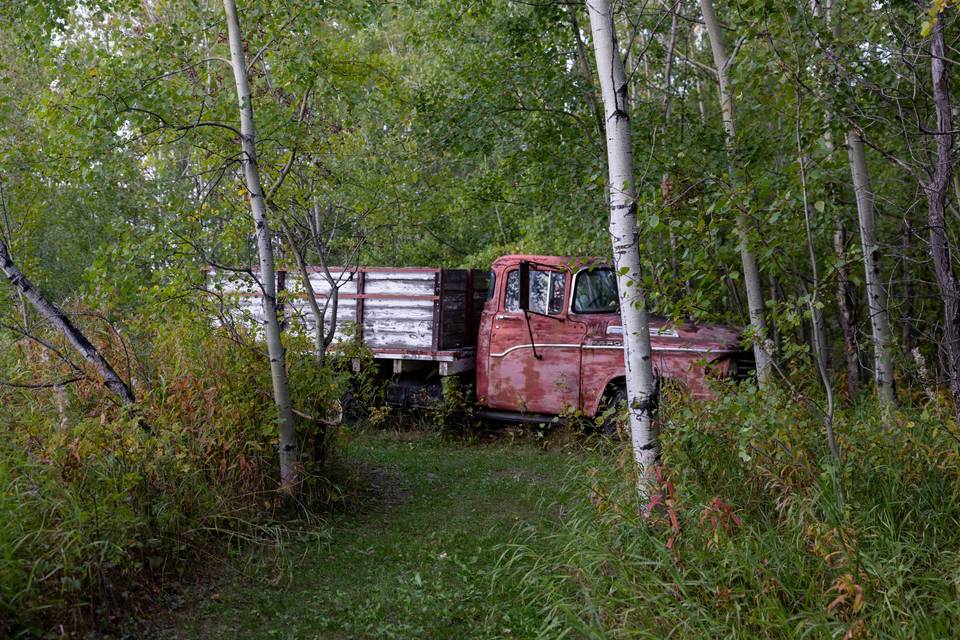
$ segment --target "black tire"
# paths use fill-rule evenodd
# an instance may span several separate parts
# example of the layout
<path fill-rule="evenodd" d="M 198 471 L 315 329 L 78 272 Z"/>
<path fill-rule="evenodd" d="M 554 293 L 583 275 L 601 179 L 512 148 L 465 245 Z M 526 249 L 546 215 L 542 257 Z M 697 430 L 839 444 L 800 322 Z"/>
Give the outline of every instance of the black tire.
<path fill-rule="evenodd" d="M 627 416 L 627 393 L 625 385 L 618 385 L 606 393 L 600 405 L 599 414 L 604 417 L 599 426 L 599 432 L 603 435 L 612 439 L 621 440 L 625 437 Z"/>

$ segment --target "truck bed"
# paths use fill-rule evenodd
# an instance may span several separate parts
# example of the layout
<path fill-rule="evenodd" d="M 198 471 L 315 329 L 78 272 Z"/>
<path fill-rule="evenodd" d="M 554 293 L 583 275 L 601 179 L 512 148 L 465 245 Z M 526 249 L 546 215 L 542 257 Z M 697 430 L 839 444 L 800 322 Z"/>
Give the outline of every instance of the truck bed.
<path fill-rule="evenodd" d="M 337 324 L 333 348 L 340 342 L 357 339 L 372 352 L 375 358 L 399 361 L 439 362 L 441 376 L 473 370 L 479 318 L 486 295 L 488 273 L 478 270 L 408 267 L 403 268 L 369 267 L 346 269 L 336 267 L 329 270 L 339 286 Z M 246 274 L 207 277 L 225 305 L 225 315 L 252 325 L 262 325 L 261 292 L 255 281 Z M 288 332 L 306 332 L 312 336 L 316 322 L 298 272 L 278 272 L 277 287 Z M 321 268 L 313 267 L 308 270 L 318 305 L 323 309 L 332 288 Z M 324 326 L 329 329 L 332 313 L 328 308 Z"/>

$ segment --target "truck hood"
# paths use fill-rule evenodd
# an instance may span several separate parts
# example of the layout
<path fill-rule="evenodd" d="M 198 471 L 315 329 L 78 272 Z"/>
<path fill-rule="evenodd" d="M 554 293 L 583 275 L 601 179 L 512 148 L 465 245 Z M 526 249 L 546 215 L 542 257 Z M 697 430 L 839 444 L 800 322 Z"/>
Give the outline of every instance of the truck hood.
<path fill-rule="evenodd" d="M 664 318 L 652 317 L 650 321 L 651 344 L 655 349 L 664 350 L 716 352 L 720 354 L 743 349 L 743 335 L 741 330 L 735 327 L 717 324 L 703 324 L 687 322 L 675 322 Z M 609 342 L 622 342 L 623 338 L 622 322 L 618 314 L 605 315 L 596 317 L 588 330 L 588 339 Z"/>

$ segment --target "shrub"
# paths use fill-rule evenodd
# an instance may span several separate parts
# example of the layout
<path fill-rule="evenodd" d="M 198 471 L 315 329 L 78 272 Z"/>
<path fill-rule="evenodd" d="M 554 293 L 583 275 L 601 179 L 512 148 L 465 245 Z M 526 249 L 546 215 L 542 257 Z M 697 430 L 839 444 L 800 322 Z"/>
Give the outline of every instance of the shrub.
<path fill-rule="evenodd" d="M 227 334 L 189 321 L 171 320 L 160 326 L 128 331 L 128 343 L 88 327 L 113 363 L 132 374 L 139 403 L 137 416 L 120 410 L 96 383 L 86 381 L 62 391 L 0 388 L 0 635 L 25 630 L 44 631 L 60 623 L 76 628 L 101 610 L 111 613 L 140 602 L 187 568 L 187 561 L 204 556 L 210 543 L 230 535 L 245 539 L 260 537 L 262 521 L 275 509 L 275 447 L 277 429 L 267 362 L 255 346 L 236 343 Z M 295 404 L 303 415 L 324 416 L 340 393 L 342 376 L 315 364 L 307 351 L 294 344 L 289 351 Z M 6 349 L 0 373 L 8 379 L 57 379 L 57 366 L 36 346 L 20 342 Z M 326 436 L 316 444 L 322 423 L 305 420 L 302 429 L 306 451 L 327 446 Z"/>
<path fill-rule="evenodd" d="M 844 452 L 844 466 L 839 477 L 828 459 L 822 424 L 799 399 L 777 391 L 761 394 L 746 389 L 726 392 L 717 402 L 674 409 L 664 433 L 659 506 L 645 519 L 625 462 L 594 470 L 578 504 L 568 507 L 557 545 L 514 545 L 507 548 L 499 570 L 503 578 L 523 582 L 526 596 L 541 605 L 546 615 L 542 636 L 633 637 L 949 637 L 960 622 L 957 573 L 960 566 L 958 447 L 948 414 L 937 410 L 901 412 L 894 417 L 893 428 L 884 431 L 878 410 L 868 403 L 839 414 L 836 426 Z M 839 478 L 847 492 L 844 510 L 837 509 L 836 492 Z M 533 548 L 561 550 L 539 555 Z"/>

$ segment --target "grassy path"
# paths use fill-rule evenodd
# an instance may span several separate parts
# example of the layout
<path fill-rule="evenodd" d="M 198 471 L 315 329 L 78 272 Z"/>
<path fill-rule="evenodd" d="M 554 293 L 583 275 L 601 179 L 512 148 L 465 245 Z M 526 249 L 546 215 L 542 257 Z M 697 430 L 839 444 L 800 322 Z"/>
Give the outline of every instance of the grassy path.
<path fill-rule="evenodd" d="M 471 446 L 445 442 L 433 436 L 410 437 L 378 433 L 357 436 L 342 453 L 356 471 L 364 493 L 356 506 L 330 520 L 330 537 L 318 542 L 292 542 L 282 550 L 282 561 L 262 561 L 243 567 L 243 577 L 225 580 L 167 623 L 171 626 L 159 635 L 168 638 L 469 638 L 530 637 L 541 623 L 537 611 L 524 606 L 516 585 L 495 581 L 491 573 L 501 552 L 498 546 L 518 535 L 536 538 L 556 521 L 564 476 L 582 460 L 582 454 L 544 451 L 531 446 L 505 443 Z"/>

